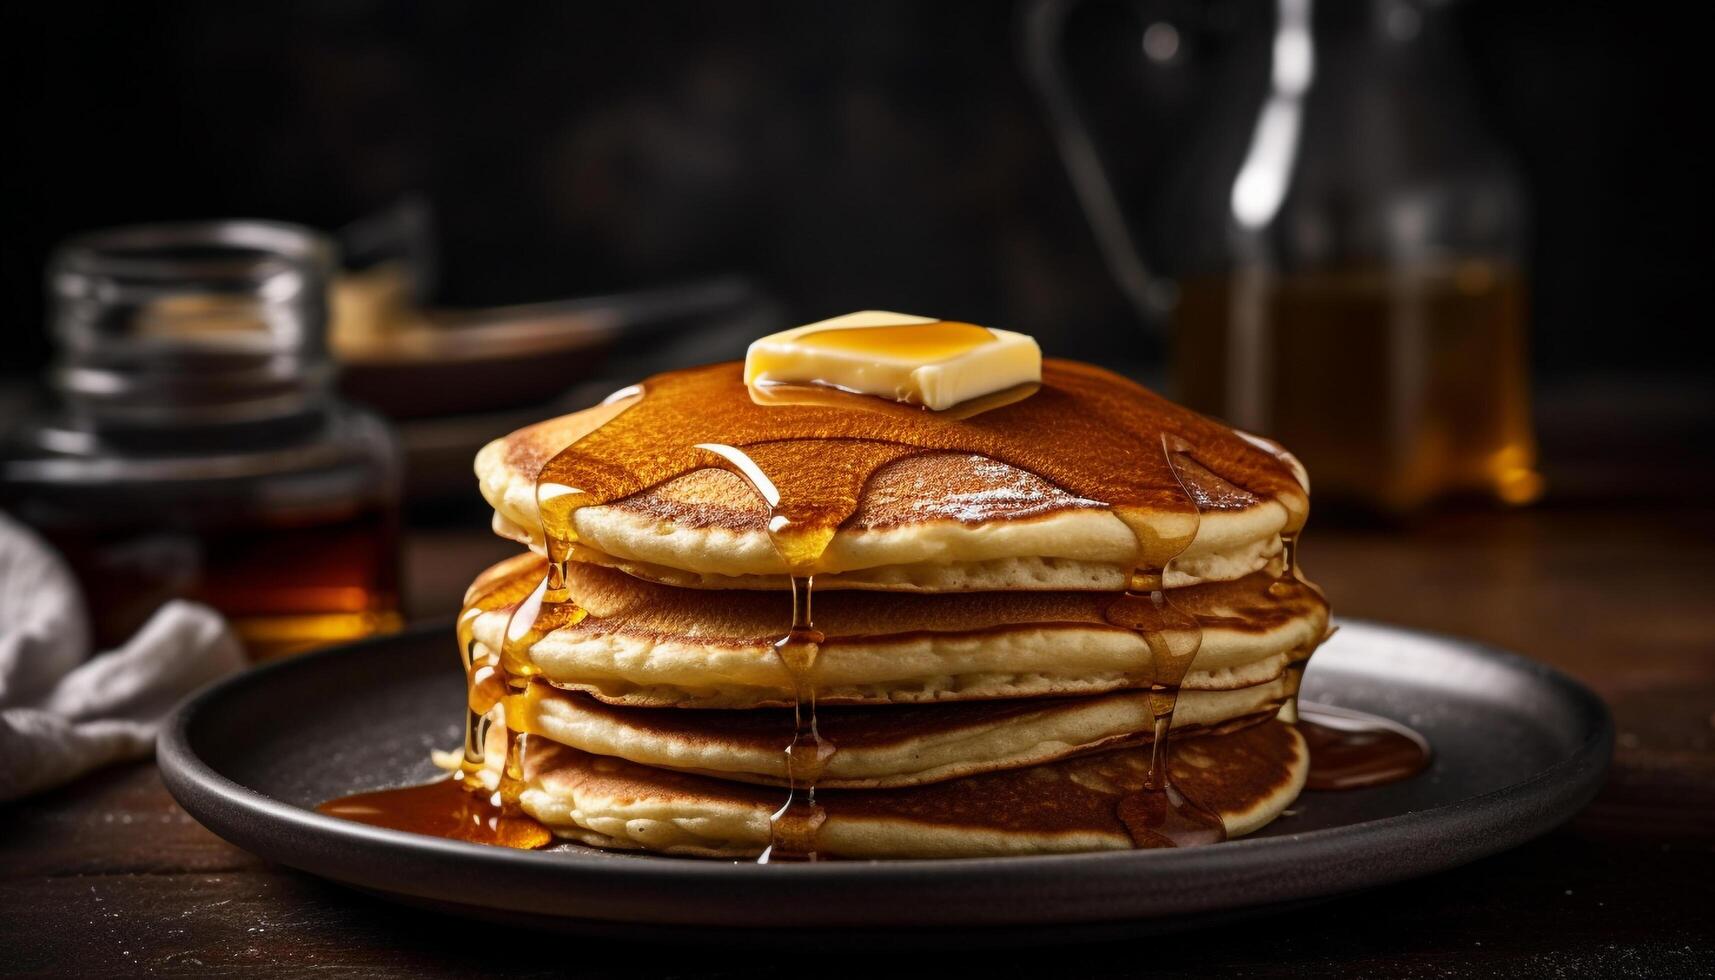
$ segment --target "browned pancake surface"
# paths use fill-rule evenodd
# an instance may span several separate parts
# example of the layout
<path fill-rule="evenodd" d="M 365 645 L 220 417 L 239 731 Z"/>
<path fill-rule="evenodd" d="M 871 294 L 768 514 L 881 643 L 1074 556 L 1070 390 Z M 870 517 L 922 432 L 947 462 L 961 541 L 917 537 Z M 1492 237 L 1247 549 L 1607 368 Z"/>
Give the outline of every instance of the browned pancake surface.
<path fill-rule="evenodd" d="M 1105 702 L 1134 701 L 1147 706 L 1148 691 L 1130 690 L 1084 697 L 1061 697 L 889 705 L 822 705 L 817 711 L 818 732 L 843 751 L 901 746 L 964 729 L 976 729 L 1021 717 L 1076 707 L 1096 707 Z M 585 692 L 546 688 L 537 696 L 562 700 L 583 714 L 610 721 L 614 726 L 646 736 L 668 738 L 688 746 L 717 746 L 734 749 L 778 750 L 790 739 L 794 727 L 791 708 L 703 710 L 610 705 Z M 1176 729 L 1175 738 L 1187 737 L 1180 733 L 1197 734 L 1194 729 Z M 1147 742 L 1146 732 L 1132 741 Z"/>
<path fill-rule="evenodd" d="M 605 426 L 616 410 L 602 406 L 521 429 L 505 439 L 503 458 L 507 470 L 533 481 L 562 450 L 581 458 L 584 476 L 616 487 L 598 494 L 606 503 L 685 526 L 762 530 L 768 513 L 751 487 L 684 440 L 741 445 L 779 485 L 815 490 L 849 482 L 857 500 L 836 522 L 852 531 L 949 518 L 968 523 L 1026 518 L 1068 509 L 1100 508 L 1114 503 L 1180 514 L 1186 492 L 1203 512 L 1248 508 L 1265 498 L 1279 500 L 1301 522 L 1304 495 L 1288 465 L 1267 449 L 1115 375 L 1076 362 L 1048 361 L 1039 393 L 984 415 L 956 421 L 881 400 L 855 396 L 848 409 L 758 409 L 750 405 L 736 365 L 715 365 L 648 379 L 643 405 Z M 1162 455 L 1169 437 L 1186 453 L 1175 473 Z"/>
<path fill-rule="evenodd" d="M 1149 748 L 1126 748 L 1015 770 L 990 773 L 919 787 L 885 790 L 824 790 L 817 797 L 831 818 L 866 819 L 1044 835 L 1092 831 L 1123 836 L 1127 833 L 1115 810 L 1120 797 L 1142 789 L 1149 764 Z M 1269 721 L 1228 733 L 1176 739 L 1172 770 L 1175 783 L 1188 797 L 1221 814 L 1242 813 L 1291 786 L 1302 748 L 1295 732 L 1283 722 Z M 610 757 L 592 755 L 538 738 L 526 757 L 526 774 L 556 792 L 583 791 L 624 799 L 651 797 L 683 803 L 775 809 L 781 803 L 780 788 L 750 785 L 645 766 Z"/>
<path fill-rule="evenodd" d="M 1106 505 L 1070 494 L 1035 475 L 979 455 L 935 452 L 912 456 L 881 468 L 867 483 L 858 509 L 842 526 L 849 531 L 881 530 L 938 520 L 951 520 L 966 524 L 1034 518 L 1065 511 L 1106 509 Z M 621 512 L 648 516 L 684 528 L 717 528 L 738 532 L 764 532 L 769 510 L 746 480 L 728 470 L 700 469 L 614 503 Z M 1183 465 L 1186 486 L 1203 511 L 1241 510 L 1259 504 L 1258 498 L 1189 461 Z M 540 424 L 559 435 L 522 439 L 518 445 L 530 447 L 518 462 L 522 470 L 541 454 L 539 446 L 577 430 L 563 418 Z"/>
<path fill-rule="evenodd" d="M 590 614 L 561 633 L 571 637 L 627 633 L 659 640 L 690 640 L 711 646 L 752 646 L 774 642 L 791 627 L 791 605 L 787 596 L 768 591 L 682 589 L 640 580 L 614 568 L 575 562 L 567 569 L 571 597 Z M 1099 592 L 1046 592 L 915 594 L 838 591 L 815 597 L 815 623 L 827 638 L 825 647 L 879 636 L 894 637 L 926 632 L 976 632 L 1066 624 L 1084 629 L 1120 630 L 1106 621 L 1103 610 L 1113 595 Z M 1313 589 L 1273 590 L 1277 577 L 1266 570 L 1229 582 L 1208 583 L 1171 590 L 1175 605 L 1199 618 L 1205 627 L 1262 634 L 1309 616 L 1326 616 L 1327 602 Z M 527 593 L 544 575 L 545 561 L 527 554 L 493 567 L 473 587 L 473 593 L 515 581 Z"/>

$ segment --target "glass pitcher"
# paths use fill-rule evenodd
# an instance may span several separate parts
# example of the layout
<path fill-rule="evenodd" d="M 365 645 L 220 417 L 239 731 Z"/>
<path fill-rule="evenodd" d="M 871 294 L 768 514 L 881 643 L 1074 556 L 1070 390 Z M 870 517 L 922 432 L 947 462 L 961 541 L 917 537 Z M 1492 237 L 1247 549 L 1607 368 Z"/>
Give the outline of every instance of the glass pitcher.
<path fill-rule="evenodd" d="M 1426 0 L 1225 0 L 1202 5 L 1034 0 L 1022 9 L 1021 50 L 1077 192 L 1115 279 L 1146 321 L 1169 329 L 1175 395 L 1193 407 L 1279 439 L 1306 461 L 1319 497 L 1400 514 L 1451 494 L 1476 493 L 1507 503 L 1526 503 L 1540 492 L 1529 406 L 1523 249 L 1526 202 L 1516 170 L 1486 130 L 1443 3 Z"/>

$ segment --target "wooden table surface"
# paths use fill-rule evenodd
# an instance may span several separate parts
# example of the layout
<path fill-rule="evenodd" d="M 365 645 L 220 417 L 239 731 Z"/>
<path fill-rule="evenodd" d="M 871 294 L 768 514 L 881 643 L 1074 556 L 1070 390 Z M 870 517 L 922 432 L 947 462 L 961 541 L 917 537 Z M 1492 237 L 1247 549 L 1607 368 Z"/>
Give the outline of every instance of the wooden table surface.
<path fill-rule="evenodd" d="M 1595 802 L 1561 829 L 1516 850 L 1460 869 L 1262 920 L 1152 941 L 997 954 L 929 953 L 875 960 L 882 969 L 974 970 L 988 965 L 1028 973 L 1287 976 L 1715 976 L 1715 604 L 1708 595 L 1715 566 L 1715 512 L 1703 506 L 1644 499 L 1436 517 L 1409 529 L 1311 528 L 1303 548 L 1305 568 L 1326 587 L 1340 613 L 1469 636 L 1549 662 L 1588 683 L 1609 702 L 1618 726 L 1618 747 L 1608 784 Z M 0 809 L 0 970 L 88 975 L 232 972 L 421 975 L 488 973 L 815 975 L 788 956 L 618 945 L 515 933 L 400 907 L 255 858 L 203 830 L 167 796 L 152 763 L 105 771 L 62 790 Z M 511 549 L 480 534 L 443 531 L 413 535 L 408 552 L 415 612 L 444 614 L 475 570 Z"/>

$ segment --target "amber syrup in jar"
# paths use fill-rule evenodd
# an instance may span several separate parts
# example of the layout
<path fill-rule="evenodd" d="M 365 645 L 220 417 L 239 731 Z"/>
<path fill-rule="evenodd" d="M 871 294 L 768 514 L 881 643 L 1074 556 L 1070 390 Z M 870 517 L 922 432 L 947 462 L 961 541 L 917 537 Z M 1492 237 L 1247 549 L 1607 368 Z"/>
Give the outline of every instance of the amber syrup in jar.
<path fill-rule="evenodd" d="M 169 598 L 206 602 L 228 617 L 253 659 L 265 659 L 396 628 L 400 621 L 398 555 L 399 461 L 397 446 L 383 421 L 336 399 L 325 341 L 328 283 L 335 264 L 330 244 L 306 228 L 264 222 L 232 221 L 123 228 L 67 241 L 50 261 L 51 328 L 59 351 L 40 409 L 12 426 L 0 451 L 0 505 L 60 548 L 81 582 L 99 647 L 120 644 Z"/>

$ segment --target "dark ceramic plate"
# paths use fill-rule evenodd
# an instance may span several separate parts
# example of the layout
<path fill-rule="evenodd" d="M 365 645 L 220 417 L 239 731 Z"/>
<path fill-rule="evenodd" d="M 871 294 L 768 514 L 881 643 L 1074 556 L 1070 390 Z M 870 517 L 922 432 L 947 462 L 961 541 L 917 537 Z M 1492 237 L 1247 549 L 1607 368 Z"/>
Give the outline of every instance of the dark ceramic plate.
<path fill-rule="evenodd" d="M 1457 866 L 1520 844 L 1565 821 L 1596 792 L 1610 755 L 1613 730 L 1604 707 L 1588 689 L 1540 664 L 1464 641 L 1349 620 L 1314 659 L 1305 681 L 1306 698 L 1402 720 L 1427 736 L 1437 753 L 1430 769 L 1411 780 L 1366 790 L 1305 793 L 1291 811 L 1256 836 L 1205 848 L 1011 858 L 770 866 L 607 853 L 569 845 L 542 852 L 520 852 L 379 829 L 318 815 L 310 808 L 333 796 L 432 778 L 429 749 L 457 744 L 463 688 L 449 627 L 420 630 L 293 659 L 233 677 L 198 693 L 179 708 L 160 740 L 159 762 L 170 791 L 191 814 L 227 840 L 269 859 L 404 901 L 521 923 L 613 933 L 646 930 L 662 937 L 747 942 L 818 941 L 818 931 L 863 929 L 863 941 L 1061 941 L 1185 927 L 1312 901 Z"/>

